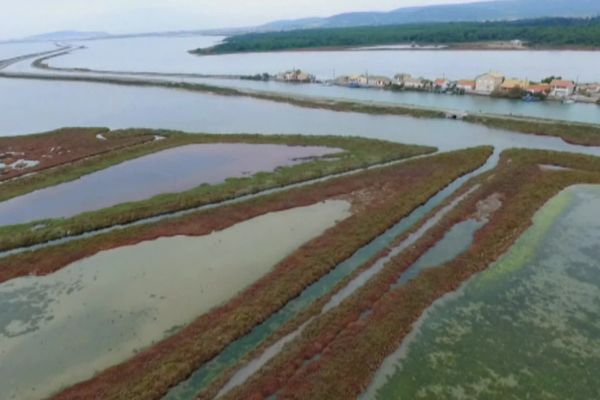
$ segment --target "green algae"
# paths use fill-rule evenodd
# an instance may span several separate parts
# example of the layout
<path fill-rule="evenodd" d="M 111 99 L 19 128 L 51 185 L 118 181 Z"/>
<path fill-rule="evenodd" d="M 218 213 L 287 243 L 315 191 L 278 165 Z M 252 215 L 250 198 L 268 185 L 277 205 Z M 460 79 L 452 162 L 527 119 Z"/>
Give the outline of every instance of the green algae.
<path fill-rule="evenodd" d="M 600 399 L 600 383 L 594 375 L 600 368 L 600 240 L 600 188 L 596 186 L 576 186 L 561 193 L 536 214 L 533 225 L 497 263 L 465 284 L 461 290 L 437 302 L 425 315 L 418 330 L 396 353 L 386 360 L 376 379 L 363 398 L 396 399 Z"/>

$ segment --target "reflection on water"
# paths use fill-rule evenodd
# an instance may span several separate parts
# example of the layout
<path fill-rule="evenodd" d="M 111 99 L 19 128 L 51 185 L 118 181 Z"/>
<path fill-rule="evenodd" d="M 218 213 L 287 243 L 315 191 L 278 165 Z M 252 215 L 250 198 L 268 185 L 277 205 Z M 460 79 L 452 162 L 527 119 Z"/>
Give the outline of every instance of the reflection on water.
<path fill-rule="evenodd" d="M 318 157 L 342 151 L 338 149 L 313 146 L 309 147 L 259 144 L 225 143 L 187 145 L 163 151 L 125 162 L 85 176 L 73 181 L 40 190 L 0 203 L 0 225 L 15 224 L 50 218 L 70 217 L 86 211 L 96 210 L 122 203 L 141 200 L 163 193 L 173 193 L 188 190 L 203 184 L 213 184 L 223 182 L 226 178 L 249 176 L 261 171 L 268 172 L 280 167 L 300 163 L 308 157 Z"/>
<path fill-rule="evenodd" d="M 600 219 L 590 217 L 600 215 L 600 188 L 596 186 L 576 186 L 563 192 L 552 200 L 536 215 L 534 226 L 526 232 L 500 261 L 468 282 L 459 292 L 439 301 L 427 312 L 418 331 L 393 355 L 386 361 L 364 398 L 449 399 L 566 399 L 594 399 L 600 397 L 600 386 L 596 376 L 600 363 L 600 263 Z"/>
<path fill-rule="evenodd" d="M 264 215 L 207 236 L 165 238 L 103 252 L 75 263 L 49 276 L 18 278 L 0 286 L 0 399 L 41 399 L 62 387 L 90 377 L 94 373 L 126 359 L 137 351 L 163 338 L 212 308 L 228 299 L 265 274 L 278 262 L 308 240 L 317 236 L 350 214 L 350 204 L 344 201 L 329 201 L 315 205 Z"/>

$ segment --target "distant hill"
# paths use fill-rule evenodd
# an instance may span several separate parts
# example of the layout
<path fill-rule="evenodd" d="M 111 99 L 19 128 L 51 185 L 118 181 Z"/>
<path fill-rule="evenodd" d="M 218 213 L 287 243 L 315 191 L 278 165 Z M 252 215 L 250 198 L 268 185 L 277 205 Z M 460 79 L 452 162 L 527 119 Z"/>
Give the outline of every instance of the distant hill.
<path fill-rule="evenodd" d="M 27 37 L 21 40 L 26 41 L 54 41 L 77 40 L 82 40 L 93 39 L 106 38 L 111 36 L 109 33 L 103 32 L 70 31 L 56 31 Z"/>
<path fill-rule="evenodd" d="M 497 0 L 485 2 L 404 8 L 397 9 L 389 12 L 365 12 L 345 13 L 326 18 L 310 18 L 295 20 L 277 21 L 257 27 L 255 31 L 274 31 L 317 28 L 327 28 L 361 26 L 395 25 L 411 23 L 432 22 L 487 21 L 530 19 L 544 17 L 587 17 L 600 15 L 600 0 Z"/>

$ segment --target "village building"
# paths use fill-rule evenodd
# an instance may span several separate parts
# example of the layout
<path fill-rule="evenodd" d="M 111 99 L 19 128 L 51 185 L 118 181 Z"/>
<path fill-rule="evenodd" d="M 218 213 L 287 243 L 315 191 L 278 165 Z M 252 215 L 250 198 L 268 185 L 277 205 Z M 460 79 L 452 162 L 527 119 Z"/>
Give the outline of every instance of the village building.
<path fill-rule="evenodd" d="M 448 89 L 450 85 L 450 81 L 444 78 L 439 78 L 441 79 L 436 79 L 434 82 L 434 88 L 440 90 L 444 91 Z"/>
<path fill-rule="evenodd" d="M 425 79 L 421 78 L 409 78 L 404 80 L 403 84 L 406 89 L 420 90 L 425 89 L 427 85 L 427 81 Z"/>
<path fill-rule="evenodd" d="M 551 90 L 550 84 L 542 83 L 538 83 L 540 84 L 530 84 L 526 89 L 526 90 L 529 94 L 536 95 L 547 95 Z"/>
<path fill-rule="evenodd" d="M 475 92 L 482 94 L 490 94 L 495 91 L 498 90 L 504 81 L 504 75 L 494 72 L 489 73 L 483 74 L 476 78 L 476 83 Z"/>
<path fill-rule="evenodd" d="M 288 82 L 303 83 L 308 83 L 313 82 L 316 80 L 314 76 L 303 71 L 298 69 L 287 71 L 278 75 L 277 80 Z"/>
<path fill-rule="evenodd" d="M 600 95 L 600 84 L 596 83 L 587 83 L 589 84 L 578 85 L 577 90 L 580 93 L 587 95 Z"/>
<path fill-rule="evenodd" d="M 476 86 L 476 82 L 473 80 L 460 80 L 458 81 L 457 82 L 456 87 L 458 90 L 462 90 L 466 92 L 471 92 L 475 91 Z"/>
<path fill-rule="evenodd" d="M 525 80 L 517 79 L 507 79 L 500 85 L 500 90 L 504 92 L 509 92 L 520 89 L 522 90 L 526 90 L 529 86 L 529 81 Z"/>
<path fill-rule="evenodd" d="M 565 80 L 553 80 L 550 84 L 551 90 L 550 95 L 554 97 L 561 98 L 569 97 L 574 94 L 576 86 L 573 81 Z"/>
<path fill-rule="evenodd" d="M 401 85 L 402 85 L 406 82 L 405 81 L 412 79 L 412 78 L 411 74 L 405 73 L 399 73 L 394 76 L 394 80 L 396 84 Z"/>
<path fill-rule="evenodd" d="M 367 85 L 369 86 L 373 86 L 382 88 L 391 86 L 393 82 L 390 78 L 383 76 L 369 76 L 368 78 Z"/>

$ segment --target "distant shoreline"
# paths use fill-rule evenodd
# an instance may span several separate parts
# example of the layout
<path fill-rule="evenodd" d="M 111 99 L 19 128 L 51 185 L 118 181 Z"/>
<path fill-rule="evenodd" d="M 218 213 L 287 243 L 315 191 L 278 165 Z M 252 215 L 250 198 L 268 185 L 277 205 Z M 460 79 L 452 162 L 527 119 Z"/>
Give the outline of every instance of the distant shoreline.
<path fill-rule="evenodd" d="M 406 43 L 396 43 L 394 44 L 378 44 L 366 46 L 329 46 L 297 48 L 257 51 L 216 52 L 215 53 L 205 52 L 211 48 L 199 50 L 200 49 L 189 50 L 190 54 L 202 57 L 207 56 L 218 56 L 240 54 L 257 54 L 280 53 L 328 52 L 344 52 L 367 51 L 379 52 L 382 51 L 396 51 L 400 52 L 413 51 L 521 51 L 570 51 L 577 52 L 582 51 L 593 52 L 600 51 L 600 47 L 596 46 L 534 46 L 510 47 L 499 45 L 495 45 L 488 43 L 458 43 L 442 45 L 420 45 L 413 47 L 393 47 L 407 45 Z"/>

